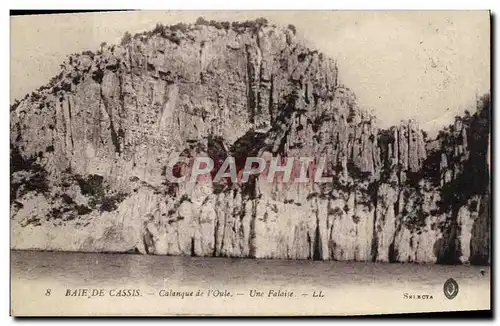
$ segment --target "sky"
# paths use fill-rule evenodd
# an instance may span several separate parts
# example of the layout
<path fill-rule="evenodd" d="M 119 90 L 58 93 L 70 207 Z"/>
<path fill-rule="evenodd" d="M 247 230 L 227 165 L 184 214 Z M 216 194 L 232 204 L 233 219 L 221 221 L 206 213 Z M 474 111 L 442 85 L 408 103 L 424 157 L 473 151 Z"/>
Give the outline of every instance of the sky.
<path fill-rule="evenodd" d="M 380 128 L 396 124 L 401 120 L 416 119 L 422 128 L 432 133 L 444 125 L 453 121 L 454 116 L 474 107 L 476 96 L 488 92 L 490 88 L 490 29 L 489 12 L 485 11 L 202 11 L 137 11 L 133 12 L 122 12 L 23 16 L 11 18 L 11 102 L 45 84 L 59 72 L 59 65 L 69 54 L 86 50 L 97 50 L 102 42 L 117 44 L 126 31 L 134 33 L 150 30 L 159 22 L 166 25 L 181 22 L 193 22 L 200 16 L 210 19 L 233 21 L 265 17 L 272 23 L 285 26 L 291 24 L 296 26 L 298 36 L 314 48 L 337 60 L 340 72 L 340 81 L 355 92 L 359 105 L 376 115 Z"/>

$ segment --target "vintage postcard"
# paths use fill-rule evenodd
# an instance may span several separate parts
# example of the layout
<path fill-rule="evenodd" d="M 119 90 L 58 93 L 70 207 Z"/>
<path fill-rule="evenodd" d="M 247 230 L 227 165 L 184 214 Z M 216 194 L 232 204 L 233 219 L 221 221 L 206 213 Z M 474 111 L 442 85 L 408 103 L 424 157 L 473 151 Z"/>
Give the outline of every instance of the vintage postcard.
<path fill-rule="evenodd" d="M 11 16 L 10 190 L 11 316 L 325 316 L 391 314 L 491 309 L 491 196 L 490 11 L 139 11 Z"/>

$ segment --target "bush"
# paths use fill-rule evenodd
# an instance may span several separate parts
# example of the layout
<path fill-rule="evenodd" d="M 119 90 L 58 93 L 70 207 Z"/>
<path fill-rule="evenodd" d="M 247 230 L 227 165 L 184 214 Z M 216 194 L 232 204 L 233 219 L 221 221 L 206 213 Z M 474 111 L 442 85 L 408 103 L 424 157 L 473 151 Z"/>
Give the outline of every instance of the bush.
<path fill-rule="evenodd" d="M 268 20 L 266 18 L 260 17 L 255 20 L 256 24 L 260 25 L 261 26 L 267 26 L 268 24 Z"/>
<path fill-rule="evenodd" d="M 62 70 L 58 75 L 51 78 L 49 82 L 49 86 L 53 86 L 62 78 L 63 74 Z"/>
<path fill-rule="evenodd" d="M 101 69 L 97 69 L 99 70 L 94 71 L 92 75 L 92 79 L 98 83 L 101 84 L 103 79 L 104 73 Z"/>
<path fill-rule="evenodd" d="M 189 25 L 181 22 L 182 23 L 178 23 L 169 27 L 170 30 L 174 32 L 176 31 L 180 31 L 184 33 L 188 31 L 189 29 Z"/>
<path fill-rule="evenodd" d="M 19 105 L 20 103 L 20 101 L 19 100 L 15 100 L 13 104 L 10 107 L 10 111 L 15 111 Z"/>
<path fill-rule="evenodd" d="M 127 31 L 123 36 L 120 43 L 123 47 L 124 46 L 130 43 L 132 39 L 132 35 Z"/>
<path fill-rule="evenodd" d="M 104 195 L 103 178 L 102 176 L 93 174 L 89 175 L 85 178 L 77 174 L 74 177 L 78 184 L 80 188 L 80 190 L 83 195 L 102 196 Z"/>
<path fill-rule="evenodd" d="M 37 93 L 33 92 L 31 93 L 31 97 L 33 101 L 37 101 L 41 99 L 41 95 Z"/>
<path fill-rule="evenodd" d="M 202 17 L 200 17 L 202 16 L 198 17 L 195 23 L 195 25 L 203 25 L 207 26 L 209 25 L 209 21 L 208 21 Z"/>
<path fill-rule="evenodd" d="M 95 55 L 92 51 L 86 50 L 88 51 L 84 51 L 83 50 L 82 55 L 86 55 L 90 56 L 92 60 L 94 59 Z"/>
<path fill-rule="evenodd" d="M 266 25 L 267 27 L 268 23 L 267 19 L 263 18 L 258 18 L 255 20 L 251 21 L 233 22 L 232 21 L 231 26 L 234 30 L 245 29 L 251 29 L 256 30 L 261 27 Z"/>
<path fill-rule="evenodd" d="M 72 82 L 74 85 L 78 85 L 80 82 L 81 78 L 82 77 L 78 75 L 72 78 Z"/>
<path fill-rule="evenodd" d="M 80 215 L 85 215 L 91 212 L 92 210 L 88 207 L 84 205 L 77 205 L 76 208 L 77 214 Z"/>
<path fill-rule="evenodd" d="M 25 159 L 21 154 L 17 146 L 11 144 L 10 151 L 10 187 L 11 203 L 19 196 L 21 196 L 28 192 L 33 191 L 39 193 L 46 193 L 49 191 L 49 187 L 47 179 L 47 171 L 40 165 L 36 161 L 36 157 L 29 157 Z M 22 191 L 18 194 L 19 188 Z"/>
<path fill-rule="evenodd" d="M 174 34 L 169 34 L 171 35 L 166 35 L 165 38 L 174 43 L 178 45 L 180 45 L 181 41 L 181 38 Z"/>
<path fill-rule="evenodd" d="M 118 206 L 117 204 L 121 202 L 125 199 L 126 195 L 122 193 L 110 196 L 105 196 L 103 197 L 101 202 L 100 211 L 103 212 L 105 211 L 110 212 L 115 210 L 119 207 Z"/>
<path fill-rule="evenodd" d="M 294 25 L 290 24 L 288 25 L 288 29 L 289 29 L 294 33 L 292 34 L 296 35 L 296 27 Z"/>
<path fill-rule="evenodd" d="M 163 36 L 165 35 L 165 26 L 163 24 L 159 23 L 158 22 L 152 32 L 154 34 L 159 34 Z"/>
<path fill-rule="evenodd" d="M 344 211 L 338 207 L 333 208 L 329 207 L 331 208 L 328 208 L 328 215 L 341 216 L 344 214 Z"/>
<path fill-rule="evenodd" d="M 66 194 L 62 194 L 61 197 L 64 203 L 70 205 L 74 203 L 74 201 L 70 196 Z"/>
<path fill-rule="evenodd" d="M 74 178 L 77 182 L 80 188 L 81 193 L 86 196 L 90 196 L 88 204 L 90 207 L 82 205 L 77 205 L 74 207 L 79 215 L 84 215 L 89 213 L 94 208 L 98 207 L 101 212 L 105 211 L 110 212 L 116 210 L 118 207 L 118 203 L 122 202 L 126 198 L 126 194 L 120 193 L 109 195 L 106 193 L 107 189 L 104 185 L 104 180 L 103 176 L 91 174 L 86 177 L 85 178 L 79 175 L 75 175 Z"/>
<path fill-rule="evenodd" d="M 63 90 L 67 92 L 71 92 L 71 83 L 63 82 L 61 85 L 61 90 Z"/>

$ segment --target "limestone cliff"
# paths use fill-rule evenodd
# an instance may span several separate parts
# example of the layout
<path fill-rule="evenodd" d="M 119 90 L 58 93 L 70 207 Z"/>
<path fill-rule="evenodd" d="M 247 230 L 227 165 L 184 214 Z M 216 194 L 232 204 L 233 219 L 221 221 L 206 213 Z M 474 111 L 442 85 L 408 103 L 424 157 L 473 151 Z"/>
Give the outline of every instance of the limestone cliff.
<path fill-rule="evenodd" d="M 478 103 L 478 112 L 457 119 L 455 124 L 443 130 L 436 139 L 430 141 L 412 120 L 382 131 L 377 127 L 375 119 L 357 106 L 355 95 L 338 81 L 338 69 L 335 61 L 297 42 L 293 26 L 283 28 L 268 24 L 264 19 L 247 22 L 207 22 L 201 19 L 190 25 L 158 26 L 152 31 L 124 38 L 121 45 L 105 45 L 98 51 L 72 55 L 62 64 L 62 70 L 50 83 L 11 106 L 11 227 L 13 248 L 27 249 L 122 252 L 132 251 L 153 254 L 299 259 L 364 260 L 388 262 L 488 263 L 490 222 L 488 153 L 489 149 L 489 97 Z M 238 160 L 247 156 L 267 154 L 284 157 L 323 156 L 328 158 L 326 172 L 335 181 L 327 184 L 269 183 L 259 177 L 246 184 L 169 184 L 165 177 L 165 169 L 171 157 L 204 155 L 219 159 L 232 155 Z"/>

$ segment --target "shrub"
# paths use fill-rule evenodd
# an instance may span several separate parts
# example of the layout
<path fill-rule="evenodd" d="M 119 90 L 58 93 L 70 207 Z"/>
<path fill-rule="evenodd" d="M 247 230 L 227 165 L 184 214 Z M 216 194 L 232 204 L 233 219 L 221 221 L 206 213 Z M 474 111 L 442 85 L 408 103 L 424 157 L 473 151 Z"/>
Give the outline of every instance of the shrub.
<path fill-rule="evenodd" d="M 99 175 L 95 175 L 93 174 L 89 175 L 85 178 L 77 174 L 74 177 L 78 184 L 80 188 L 80 190 L 83 195 L 102 196 L 104 195 L 103 181 L 103 177 Z"/>
<path fill-rule="evenodd" d="M 32 157 L 24 158 L 17 147 L 11 144 L 10 151 L 10 169 L 11 173 L 10 180 L 10 187 L 11 203 L 18 197 L 18 189 L 22 188 L 19 197 L 26 193 L 32 191 L 40 193 L 47 193 L 49 189 L 47 178 L 47 171 L 40 165 L 36 161 L 36 157 Z"/>
<path fill-rule="evenodd" d="M 61 90 L 63 90 L 67 92 L 70 92 L 71 90 L 71 83 L 63 82 L 61 85 Z"/>
<path fill-rule="evenodd" d="M 72 82 L 74 85 L 78 85 L 81 79 L 81 76 L 78 75 L 72 78 Z"/>
<path fill-rule="evenodd" d="M 33 101 L 37 101 L 41 99 L 41 95 L 37 93 L 33 92 L 31 93 L 31 97 Z"/>
<path fill-rule="evenodd" d="M 106 194 L 107 189 L 104 185 L 104 180 L 103 176 L 91 174 L 86 177 L 85 178 L 79 175 L 75 175 L 74 178 L 77 182 L 80 188 L 81 193 L 86 196 L 90 196 L 88 203 L 89 207 L 82 205 L 75 205 L 74 208 L 77 211 L 78 215 L 84 215 L 89 213 L 94 208 L 98 207 L 101 212 L 105 211 L 110 212 L 118 208 L 117 204 L 121 202 L 126 198 L 126 194 L 120 193 L 110 195 Z"/>
<path fill-rule="evenodd" d="M 64 203 L 69 205 L 74 203 L 74 201 L 70 196 L 66 194 L 62 194 L 61 197 Z"/>
<path fill-rule="evenodd" d="M 181 38 L 174 34 L 170 34 L 170 35 L 165 36 L 165 38 L 174 43 L 178 45 L 180 45 L 181 41 Z"/>
<path fill-rule="evenodd" d="M 170 30 L 175 32 L 176 31 L 180 31 L 184 33 L 188 31 L 189 29 L 189 25 L 181 22 L 182 23 L 178 23 L 169 27 Z"/>
<path fill-rule="evenodd" d="M 207 26 L 209 25 L 209 21 L 208 21 L 202 17 L 200 17 L 202 16 L 198 17 L 195 23 L 195 25 L 203 25 Z"/>
<path fill-rule="evenodd" d="M 115 210 L 119 207 L 118 206 L 117 204 L 121 202 L 125 199 L 126 195 L 121 193 L 118 194 L 110 196 L 105 196 L 103 197 L 101 202 L 100 211 L 103 212 L 105 211 L 110 212 Z"/>
<path fill-rule="evenodd" d="M 333 208 L 329 207 L 331 208 L 328 208 L 328 214 L 331 215 L 338 216 L 342 216 L 344 214 L 343 210 L 338 207 Z"/>
<path fill-rule="evenodd" d="M 267 26 L 268 24 L 268 20 L 266 18 L 260 17 L 255 20 L 256 24 L 260 25 L 261 26 Z"/>
<path fill-rule="evenodd" d="M 49 86 L 53 86 L 62 78 L 63 74 L 62 70 L 58 75 L 51 78 L 49 82 Z"/>
<path fill-rule="evenodd" d="M 294 25 L 290 24 L 288 25 L 288 29 L 289 29 L 294 33 L 292 34 L 296 35 L 296 27 Z"/>
<path fill-rule="evenodd" d="M 165 35 L 165 26 L 163 24 L 159 23 L 158 22 L 152 32 L 154 34 L 159 34 L 163 36 Z"/>
<path fill-rule="evenodd" d="M 10 111 L 12 111 L 16 110 L 20 103 L 20 101 L 19 100 L 15 100 L 13 104 L 10 107 Z"/>
<path fill-rule="evenodd" d="M 231 26 L 234 30 L 245 29 L 251 29 L 255 30 L 263 26 L 267 26 L 268 22 L 267 19 L 263 18 L 258 18 L 255 20 L 251 21 L 233 22 L 232 21 Z"/>
<path fill-rule="evenodd" d="M 87 55 L 91 57 L 91 59 L 94 59 L 95 55 L 92 51 L 86 50 L 88 51 L 83 51 L 82 53 L 83 55 Z"/>
<path fill-rule="evenodd" d="M 132 35 L 127 31 L 123 36 L 120 43 L 123 47 L 124 46 L 130 43 L 132 39 Z"/>
<path fill-rule="evenodd" d="M 101 84 L 103 79 L 104 73 L 101 69 L 97 69 L 97 70 L 93 72 L 92 77 L 93 80 L 100 84 Z"/>

